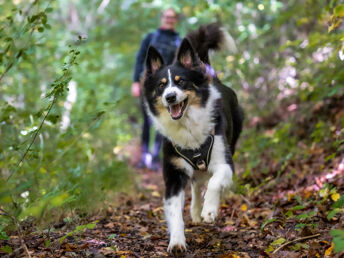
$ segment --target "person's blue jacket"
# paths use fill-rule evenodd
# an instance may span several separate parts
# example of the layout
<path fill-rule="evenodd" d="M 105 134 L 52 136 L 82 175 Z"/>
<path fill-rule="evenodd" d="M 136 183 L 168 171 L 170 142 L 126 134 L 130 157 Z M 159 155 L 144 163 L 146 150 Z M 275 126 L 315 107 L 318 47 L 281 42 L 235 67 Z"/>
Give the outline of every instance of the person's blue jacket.
<path fill-rule="evenodd" d="M 139 50 L 136 56 L 136 61 L 133 79 L 134 82 L 139 82 L 141 76 L 144 69 L 144 64 L 147 51 L 149 46 L 152 45 L 159 51 L 163 58 L 165 64 L 171 64 L 174 58 L 177 49 L 181 41 L 181 39 L 179 35 L 176 31 L 172 30 L 166 30 L 159 28 L 154 32 L 148 33 L 145 37 L 141 43 Z"/>

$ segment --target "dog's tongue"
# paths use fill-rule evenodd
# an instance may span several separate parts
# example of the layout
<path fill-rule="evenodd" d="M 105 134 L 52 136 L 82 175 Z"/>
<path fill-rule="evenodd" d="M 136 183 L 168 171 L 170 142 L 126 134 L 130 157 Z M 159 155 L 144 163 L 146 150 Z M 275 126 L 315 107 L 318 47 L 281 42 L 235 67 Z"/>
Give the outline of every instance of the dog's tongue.
<path fill-rule="evenodd" d="M 171 105 L 170 108 L 170 113 L 173 118 L 175 118 L 179 116 L 181 114 L 182 106 L 181 104 L 177 104 L 175 105 Z"/>

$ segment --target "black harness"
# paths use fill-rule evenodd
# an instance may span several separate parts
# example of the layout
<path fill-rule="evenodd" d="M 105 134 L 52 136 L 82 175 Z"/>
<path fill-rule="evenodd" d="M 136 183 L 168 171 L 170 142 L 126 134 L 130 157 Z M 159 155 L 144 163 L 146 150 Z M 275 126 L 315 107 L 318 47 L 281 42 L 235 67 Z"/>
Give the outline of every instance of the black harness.
<path fill-rule="evenodd" d="M 214 135 L 219 133 L 223 125 L 223 120 L 220 110 L 222 106 L 222 100 L 218 99 L 216 103 L 214 121 L 216 125 L 213 129 L 210 134 L 202 145 L 197 149 L 183 149 L 173 144 L 175 150 L 177 154 L 187 162 L 196 170 L 200 170 L 204 171 L 207 170 L 211 158 L 211 154 L 214 142 Z"/>
<path fill-rule="evenodd" d="M 174 144 L 174 148 L 178 155 L 184 159 L 186 161 L 196 170 L 206 170 L 208 167 L 210 161 L 212 148 L 213 148 L 214 140 L 214 132 L 207 137 L 207 138 L 205 142 L 197 149 L 183 149 L 175 145 Z"/>

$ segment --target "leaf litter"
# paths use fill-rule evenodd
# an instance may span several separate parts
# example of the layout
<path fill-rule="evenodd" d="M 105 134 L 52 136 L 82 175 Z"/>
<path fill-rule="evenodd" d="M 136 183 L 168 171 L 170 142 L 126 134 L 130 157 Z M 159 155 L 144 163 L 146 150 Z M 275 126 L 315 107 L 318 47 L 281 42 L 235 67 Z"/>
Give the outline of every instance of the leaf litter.
<path fill-rule="evenodd" d="M 187 189 L 184 212 L 185 232 L 188 248 L 184 257 L 342 257 L 344 252 L 339 249 L 343 237 L 344 217 L 343 213 L 344 195 L 344 151 L 331 156 L 331 151 L 318 144 L 307 146 L 299 143 L 309 154 L 305 159 L 291 158 L 281 170 L 271 158 L 263 153 L 260 166 L 266 166 L 269 175 L 256 173 L 253 177 L 240 177 L 244 164 L 238 164 L 239 178 L 240 184 L 254 187 L 243 193 L 228 193 L 223 199 L 219 209 L 219 217 L 214 224 L 193 225 L 189 213 L 191 197 Z M 163 212 L 163 181 L 161 173 L 144 170 L 138 170 L 139 183 L 135 194 L 119 194 L 116 199 L 116 205 L 108 207 L 104 212 L 84 218 L 77 226 L 62 220 L 53 225 L 55 230 L 48 234 L 36 229 L 32 223 L 25 227 L 23 237 L 31 255 L 37 257 L 170 257 L 166 251 L 168 244 L 168 234 Z M 8 240 L 0 240 L 0 255 L 4 257 L 16 257 L 24 254 L 16 232 L 10 232 Z M 324 162 L 328 156 L 332 157 Z"/>

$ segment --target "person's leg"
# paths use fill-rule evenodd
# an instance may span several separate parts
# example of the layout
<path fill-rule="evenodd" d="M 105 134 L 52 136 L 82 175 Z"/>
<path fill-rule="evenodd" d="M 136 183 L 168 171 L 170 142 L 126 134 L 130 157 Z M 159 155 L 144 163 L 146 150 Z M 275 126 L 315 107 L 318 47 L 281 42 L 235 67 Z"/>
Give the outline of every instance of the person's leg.
<path fill-rule="evenodd" d="M 161 167 L 160 163 L 160 159 L 159 155 L 162 143 L 163 137 L 159 132 L 156 132 L 154 148 L 152 154 L 152 165 L 151 169 L 154 171 L 159 171 Z"/>
<path fill-rule="evenodd" d="M 141 150 L 142 152 L 141 157 L 141 161 L 138 166 L 140 168 L 150 167 L 151 163 L 151 156 L 149 152 L 150 129 L 151 123 L 150 119 L 143 106 L 144 105 L 141 105 L 143 117 L 143 122 L 141 140 Z"/>

